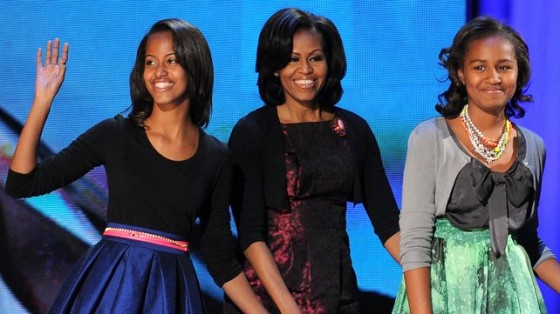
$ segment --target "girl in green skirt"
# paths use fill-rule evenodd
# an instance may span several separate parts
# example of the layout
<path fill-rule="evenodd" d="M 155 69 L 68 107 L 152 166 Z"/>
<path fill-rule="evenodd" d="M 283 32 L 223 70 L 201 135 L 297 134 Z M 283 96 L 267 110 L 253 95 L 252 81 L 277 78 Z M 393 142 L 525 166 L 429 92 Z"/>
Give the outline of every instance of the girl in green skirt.
<path fill-rule="evenodd" d="M 489 17 L 480 17 L 472 20 L 458 31 L 450 48 L 442 49 L 439 56 L 441 63 L 448 71 L 450 86 L 440 97 L 440 103 L 435 107 L 441 116 L 420 123 L 410 135 L 404 177 L 402 210 L 400 219 L 401 235 L 400 253 L 404 276 L 392 313 L 545 313 L 546 309 L 534 273 L 555 290 L 560 292 L 560 264 L 537 236 L 537 211 L 546 149 L 541 138 L 529 130 L 511 122 L 510 117 L 522 118 L 525 112 L 519 103 L 532 101 L 532 97 L 523 92 L 530 78 L 530 65 L 527 45 L 515 30 Z"/>

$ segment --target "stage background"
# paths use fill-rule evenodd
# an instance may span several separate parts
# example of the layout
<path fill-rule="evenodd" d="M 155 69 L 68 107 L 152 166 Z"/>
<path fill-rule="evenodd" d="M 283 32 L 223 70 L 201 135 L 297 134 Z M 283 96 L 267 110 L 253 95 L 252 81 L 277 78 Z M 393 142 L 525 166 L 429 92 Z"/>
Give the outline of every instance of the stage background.
<path fill-rule="evenodd" d="M 468 10 L 465 1 L 267 1 L 192 1 L 154 2 L 150 1 L 78 2 L 71 1 L 17 2 L 1 0 L 0 27 L 0 76 L 0 235 L 0 313 L 45 313 L 70 267 L 84 250 L 99 239 L 103 225 L 107 193 L 103 169 L 97 169 L 71 186 L 45 196 L 23 200 L 15 200 L 5 195 L 3 188 L 6 173 L 17 139 L 17 133 L 29 110 L 33 97 L 36 48 L 45 46 L 46 40 L 57 37 L 70 44 L 70 58 L 65 82 L 54 104 L 42 138 L 41 158 L 59 150 L 96 122 L 124 111 L 129 105 L 128 78 L 140 39 L 153 23 L 163 18 L 176 17 L 185 19 L 200 28 L 208 40 L 213 56 L 215 71 L 214 109 L 208 132 L 226 141 L 235 122 L 248 112 L 260 106 L 254 70 L 256 45 L 259 31 L 266 19 L 279 8 L 294 6 L 326 16 L 333 20 L 341 32 L 348 57 L 348 73 L 343 82 L 345 92 L 339 106 L 352 110 L 366 118 L 378 138 L 389 178 L 400 205 L 402 175 L 408 134 L 417 123 L 435 115 L 436 96 L 448 85 L 437 81 L 446 75 L 438 65 L 437 55 L 442 47 L 449 45 L 456 30 L 465 22 L 467 14 L 477 14 L 482 6 L 476 3 L 475 10 Z M 377 239 L 361 206 L 350 207 L 348 213 L 348 230 L 351 242 L 352 256 L 364 302 L 364 313 L 383 313 L 388 311 L 400 283 L 400 267 L 391 259 Z M 521 122 L 544 136 L 549 152 L 541 212 L 541 231 L 546 242 L 558 252 L 558 237 L 552 234 L 558 219 L 552 215 L 552 195 L 559 195 L 554 181 L 558 176 L 558 142 L 544 125 L 551 126 L 558 110 L 558 97 L 546 83 L 558 80 L 543 80 L 547 68 L 552 68 L 553 50 L 537 51 L 546 47 L 538 32 L 521 30 L 531 46 L 532 57 L 544 67 L 535 71 L 531 91 L 536 97 L 536 104 L 528 106 L 528 117 Z M 213 283 L 194 250 L 193 257 L 211 312 L 218 312 L 222 293 Z M 558 296 L 551 293 L 545 296 L 551 312 L 558 308 Z M 543 6 L 540 13 L 554 12 Z"/>
<path fill-rule="evenodd" d="M 560 133 L 560 124 L 557 120 L 560 116 L 560 94 L 557 89 L 560 81 L 560 27 L 553 17 L 556 12 L 560 12 L 560 2 L 553 0 L 524 1 L 520 0 L 504 0 L 486 1 L 478 0 L 472 2 L 472 15 L 489 15 L 505 22 L 519 31 L 529 45 L 532 69 L 532 77 L 528 91 L 534 98 L 534 103 L 526 105 L 527 113 L 525 117 L 517 122 L 529 128 L 544 138 L 547 149 L 547 157 L 539 213 L 539 234 L 545 242 L 556 254 L 560 254 L 560 234 L 558 230 L 560 220 L 557 209 L 560 192 L 560 141 L 557 137 Z M 560 313 L 560 295 L 539 281 L 549 313 Z"/>

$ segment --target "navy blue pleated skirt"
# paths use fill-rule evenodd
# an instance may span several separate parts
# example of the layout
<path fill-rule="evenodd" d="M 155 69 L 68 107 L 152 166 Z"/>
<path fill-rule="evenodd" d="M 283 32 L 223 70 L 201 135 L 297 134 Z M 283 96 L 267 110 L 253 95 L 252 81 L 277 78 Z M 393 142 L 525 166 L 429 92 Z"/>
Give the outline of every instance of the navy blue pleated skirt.
<path fill-rule="evenodd" d="M 88 249 L 78 261 L 67 278 L 49 312 L 49 313 L 190 313 L 196 314 L 205 313 L 202 295 L 194 267 L 188 253 L 175 249 L 133 240 L 104 236 L 97 244 Z M 112 227 L 130 229 L 155 234 L 176 240 L 185 240 L 176 236 L 149 229 L 117 224 L 108 224 Z"/>

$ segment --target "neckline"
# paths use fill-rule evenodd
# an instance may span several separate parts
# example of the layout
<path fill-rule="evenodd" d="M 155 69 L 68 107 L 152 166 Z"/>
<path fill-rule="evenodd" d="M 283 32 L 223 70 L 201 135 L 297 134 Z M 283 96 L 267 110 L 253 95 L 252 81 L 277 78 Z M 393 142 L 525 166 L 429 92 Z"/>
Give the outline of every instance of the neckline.
<path fill-rule="evenodd" d="M 313 125 L 323 124 L 330 123 L 338 117 L 339 116 L 336 116 L 332 118 L 333 119 L 322 121 L 299 122 L 289 123 L 279 122 L 281 126 L 286 127 L 290 126 Z"/>
<path fill-rule="evenodd" d="M 516 164 L 520 162 L 524 158 L 526 154 L 525 146 L 525 138 L 522 132 L 518 126 L 514 123 L 512 123 L 512 127 L 517 131 L 517 139 L 512 138 L 516 149 L 515 154 L 515 159 L 511 165 L 504 171 L 497 171 L 493 170 L 480 160 L 471 155 L 466 149 L 459 141 L 456 135 L 453 131 L 444 117 L 440 117 L 443 121 L 447 131 L 451 137 L 455 145 L 461 152 L 464 155 L 471 161 L 475 161 L 483 167 L 488 169 L 491 173 L 495 173 L 502 174 L 509 173 L 513 169 L 515 169 Z"/>
<path fill-rule="evenodd" d="M 167 162 L 174 163 L 185 163 L 197 159 L 200 152 L 204 149 L 204 145 L 205 141 L 203 141 L 203 137 L 205 136 L 205 132 L 199 128 L 199 132 L 197 148 L 192 156 L 185 159 L 178 160 L 174 160 L 167 157 L 161 154 L 152 144 L 148 137 L 145 129 L 141 127 L 140 131 L 142 139 L 147 145 L 150 151 L 159 158 Z"/>
<path fill-rule="evenodd" d="M 273 110 L 275 118 L 277 121 L 281 126 L 296 125 L 317 124 L 321 123 L 330 122 L 334 120 L 339 116 L 337 113 L 335 108 L 334 107 L 332 112 L 333 116 L 332 118 L 327 120 L 313 121 L 293 122 L 282 122 L 280 119 L 278 111 L 278 106 L 274 106 Z"/>

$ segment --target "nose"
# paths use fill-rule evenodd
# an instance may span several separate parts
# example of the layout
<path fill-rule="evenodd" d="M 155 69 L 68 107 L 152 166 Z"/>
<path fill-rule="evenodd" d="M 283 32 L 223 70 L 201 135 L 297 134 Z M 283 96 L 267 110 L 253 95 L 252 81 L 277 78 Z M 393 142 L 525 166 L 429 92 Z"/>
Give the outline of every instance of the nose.
<path fill-rule="evenodd" d="M 497 84 L 501 82 L 501 77 L 499 71 L 498 71 L 495 69 L 490 69 L 487 79 L 492 84 Z"/>
<path fill-rule="evenodd" d="M 304 74 L 308 74 L 312 72 L 313 70 L 311 65 L 309 61 L 304 59 L 301 63 L 300 66 L 299 71 Z"/>
<path fill-rule="evenodd" d="M 158 65 L 156 69 L 156 76 L 159 77 L 163 76 L 167 74 L 167 72 L 164 65 Z"/>

